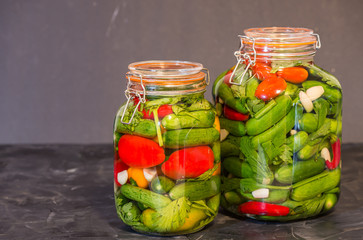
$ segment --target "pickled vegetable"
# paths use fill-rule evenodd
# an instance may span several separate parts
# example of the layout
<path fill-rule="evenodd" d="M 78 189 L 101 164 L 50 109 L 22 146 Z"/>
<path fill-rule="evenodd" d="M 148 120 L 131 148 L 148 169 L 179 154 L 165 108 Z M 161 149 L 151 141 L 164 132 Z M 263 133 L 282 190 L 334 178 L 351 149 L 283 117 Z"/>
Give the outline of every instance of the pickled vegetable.
<path fill-rule="evenodd" d="M 199 230 L 215 218 L 219 206 L 220 192 L 220 154 L 219 131 L 219 120 L 213 107 L 210 103 L 204 100 L 202 94 L 198 94 L 190 96 L 161 97 L 149 99 L 144 104 L 140 103 L 130 126 L 120 122 L 123 111 L 122 107 L 115 119 L 115 139 L 115 199 L 118 204 L 117 211 L 121 219 L 136 231 L 154 234 L 169 235 L 185 234 Z M 139 102 L 135 100 L 130 105 L 125 118 L 129 119 Z M 234 127 L 235 131 L 243 135 L 245 131 L 244 125 Z"/>
<path fill-rule="evenodd" d="M 242 83 L 238 86 L 223 84 L 221 90 L 215 85 L 216 98 L 224 108 L 230 108 L 237 113 L 241 107 L 236 107 L 243 103 L 247 106 L 248 112 L 239 113 L 250 117 L 231 119 L 229 112 L 224 111 L 221 115 L 221 132 L 228 131 L 228 136 L 221 142 L 222 170 L 222 206 L 237 215 L 245 215 L 256 219 L 272 221 L 286 221 L 312 217 L 332 209 L 339 198 L 341 151 L 341 90 L 334 77 L 310 62 L 301 62 L 287 61 L 281 62 L 273 60 L 269 63 L 258 63 L 248 71 L 246 79 L 250 79 L 256 87 L 248 89 L 250 83 Z M 235 66 L 243 69 L 247 65 Z M 251 89 L 256 92 L 251 93 Z"/>

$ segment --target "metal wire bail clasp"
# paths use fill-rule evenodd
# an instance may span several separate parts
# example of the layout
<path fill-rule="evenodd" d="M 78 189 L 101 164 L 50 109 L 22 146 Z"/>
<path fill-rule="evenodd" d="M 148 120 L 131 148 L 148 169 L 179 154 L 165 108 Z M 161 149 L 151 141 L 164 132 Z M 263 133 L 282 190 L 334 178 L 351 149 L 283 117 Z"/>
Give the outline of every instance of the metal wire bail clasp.
<path fill-rule="evenodd" d="M 132 121 L 137 110 L 141 103 L 145 103 L 146 101 L 146 94 L 145 87 L 143 83 L 143 78 L 142 74 L 134 73 L 130 73 L 130 72 L 126 74 L 128 79 L 127 89 L 125 91 L 125 95 L 127 99 L 127 102 L 123 110 L 123 112 L 120 120 L 122 124 L 127 124 L 127 125 L 131 124 Z M 124 121 L 125 114 L 129 106 L 130 101 L 134 99 L 136 96 L 139 100 L 131 117 L 129 121 L 127 122 Z M 138 91 L 131 88 L 131 83 L 130 78 L 131 76 L 135 76 L 140 78 L 140 84 L 142 88 L 142 91 Z"/>
<path fill-rule="evenodd" d="M 321 47 L 321 45 L 320 36 L 316 33 L 311 34 L 317 38 L 316 45 L 316 49 L 320 49 Z"/>
<path fill-rule="evenodd" d="M 203 68 L 202 71 L 205 71 L 206 77 L 206 84 L 209 85 L 210 83 L 210 74 L 208 69 L 207 68 Z"/>
<path fill-rule="evenodd" d="M 229 83 L 235 85 L 241 85 L 244 78 L 250 66 L 254 66 L 255 64 L 256 55 L 255 44 L 255 38 L 250 37 L 246 36 L 239 35 L 241 43 L 238 51 L 235 51 L 234 55 L 236 56 L 237 62 L 237 63 L 229 79 Z M 233 80 L 233 76 L 234 78 L 237 69 L 243 60 L 246 60 L 248 63 L 244 71 L 241 76 L 240 80 L 238 82 L 234 82 Z M 251 59 L 250 54 L 246 53 L 248 52 L 242 53 L 242 52 L 245 46 L 243 42 L 244 39 L 246 39 L 250 41 L 252 41 L 253 59 L 254 60 Z"/>

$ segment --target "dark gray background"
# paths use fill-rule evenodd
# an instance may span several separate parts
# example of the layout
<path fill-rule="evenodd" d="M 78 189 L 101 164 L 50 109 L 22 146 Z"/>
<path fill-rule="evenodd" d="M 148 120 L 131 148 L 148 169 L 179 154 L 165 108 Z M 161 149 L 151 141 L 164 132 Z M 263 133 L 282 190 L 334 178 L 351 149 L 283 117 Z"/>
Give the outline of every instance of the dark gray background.
<path fill-rule="evenodd" d="M 342 83 L 344 94 L 343 137 L 344 142 L 363 142 L 362 99 L 363 82 L 361 78 L 362 65 L 363 21 L 363 1 L 359 0 L 340 1 L 334 0 L 298 0 L 269 1 L 257 0 L 250 1 L 234 0 L 181 0 L 175 1 L 161 0 L 97 1 L 75 0 L 60 1 L 40 0 L 9 1 L 1 0 L 0 6 L 0 143 L 108 143 L 112 141 L 113 118 L 118 108 L 124 100 L 125 78 L 128 64 L 135 61 L 157 59 L 175 59 L 201 62 L 211 71 L 212 80 L 221 72 L 235 63 L 233 53 L 239 46 L 237 35 L 243 33 L 243 29 L 251 27 L 272 26 L 291 26 L 312 28 L 321 36 L 322 48 L 317 52 L 316 60 L 317 64 L 334 73 Z M 208 87 L 207 98 L 211 99 L 211 87 Z"/>

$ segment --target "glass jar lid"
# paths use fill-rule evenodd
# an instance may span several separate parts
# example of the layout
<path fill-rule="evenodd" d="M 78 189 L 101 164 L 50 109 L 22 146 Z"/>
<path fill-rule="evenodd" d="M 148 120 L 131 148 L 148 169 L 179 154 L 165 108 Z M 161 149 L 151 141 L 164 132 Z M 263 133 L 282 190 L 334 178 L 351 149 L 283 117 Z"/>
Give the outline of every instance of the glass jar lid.
<path fill-rule="evenodd" d="M 313 32 L 313 30 L 306 28 L 281 27 L 265 27 L 263 28 L 253 28 L 247 29 L 243 32 L 247 35 L 246 36 L 254 39 L 256 45 L 269 45 L 271 46 L 276 45 L 281 46 L 298 45 L 302 45 L 315 44 L 319 40 Z M 246 43 L 251 41 L 245 40 Z"/>
<path fill-rule="evenodd" d="M 128 66 L 130 72 L 135 73 L 141 74 L 146 77 L 152 77 L 150 78 L 161 77 L 172 78 L 184 76 L 189 75 L 193 75 L 199 73 L 203 69 L 203 65 L 199 63 L 184 61 L 173 61 L 175 60 L 167 61 L 158 61 L 152 60 L 154 61 L 145 61 L 137 62 L 133 63 Z"/>

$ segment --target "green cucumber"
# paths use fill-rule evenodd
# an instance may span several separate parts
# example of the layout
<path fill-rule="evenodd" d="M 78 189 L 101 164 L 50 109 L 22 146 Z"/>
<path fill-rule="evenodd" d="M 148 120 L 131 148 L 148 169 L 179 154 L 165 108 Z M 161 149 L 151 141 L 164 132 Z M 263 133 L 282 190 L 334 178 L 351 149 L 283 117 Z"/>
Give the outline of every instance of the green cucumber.
<path fill-rule="evenodd" d="M 226 129 L 229 133 L 235 136 L 242 136 L 246 135 L 246 131 L 245 124 L 241 121 L 237 121 L 231 120 L 224 118 L 220 118 L 220 125 L 222 129 Z"/>
<path fill-rule="evenodd" d="M 250 178 L 254 176 L 254 175 L 250 166 L 247 162 L 243 161 L 242 161 L 237 157 L 228 157 L 223 160 L 223 167 L 228 173 L 232 173 L 235 176 L 241 178 Z"/>
<path fill-rule="evenodd" d="M 303 160 L 307 160 L 311 158 L 316 154 L 322 149 L 325 147 L 330 147 L 329 140 L 325 140 L 324 142 L 318 141 L 319 142 L 313 145 L 307 144 L 297 153 L 297 155 L 298 159 Z"/>
<path fill-rule="evenodd" d="M 246 87 L 246 95 L 249 99 L 253 99 L 257 97 L 255 97 L 255 92 L 260 82 L 257 78 L 253 77 L 252 78 L 248 80 Z"/>
<path fill-rule="evenodd" d="M 271 203 L 280 203 L 284 202 L 288 199 L 290 191 L 289 189 L 277 189 L 273 190 L 269 190 L 269 196 L 266 198 L 254 198 L 252 194 L 250 193 L 241 193 L 241 195 L 245 198 L 249 200 L 260 201 Z"/>
<path fill-rule="evenodd" d="M 222 142 L 221 143 L 221 157 L 223 158 L 233 156 L 239 156 L 240 152 L 239 147 L 232 143 L 227 139 Z"/>
<path fill-rule="evenodd" d="M 201 200 L 208 198 L 217 194 L 220 192 L 220 177 L 218 176 L 212 176 L 209 180 L 205 181 L 191 182 L 185 182 L 177 185 L 172 188 L 169 193 L 170 198 L 174 200 L 183 197 L 187 197 L 190 201 L 194 201 Z"/>
<path fill-rule="evenodd" d="M 219 97 L 223 100 L 226 105 L 235 110 L 239 112 L 244 114 L 248 113 L 248 110 L 243 102 L 233 96 L 233 93 L 230 87 L 226 84 L 222 82 L 219 87 L 218 90 L 218 97 Z"/>
<path fill-rule="evenodd" d="M 221 160 L 221 146 L 220 141 L 215 141 L 212 145 L 212 149 L 214 157 L 214 163 L 219 163 Z"/>
<path fill-rule="evenodd" d="M 163 141 L 166 148 L 177 148 L 190 147 L 202 145 L 209 145 L 219 139 L 219 131 L 214 128 L 198 128 L 194 129 L 190 129 L 172 130 L 166 131 L 163 135 Z"/>
<path fill-rule="evenodd" d="M 275 179 L 279 182 L 283 184 L 288 184 L 295 183 L 297 182 L 318 174 L 325 170 L 325 160 L 321 158 L 316 159 L 318 160 L 312 159 L 304 161 L 296 161 L 292 164 L 284 165 L 279 168 L 275 173 Z"/>
<path fill-rule="evenodd" d="M 217 212 L 219 207 L 220 202 L 220 198 L 221 194 L 219 193 L 209 198 L 206 202 L 207 206 L 213 210 L 215 212 Z"/>
<path fill-rule="evenodd" d="M 284 117 L 277 123 L 272 127 L 264 132 L 252 138 L 252 143 L 255 149 L 257 149 L 259 145 L 263 143 L 274 139 L 281 135 L 284 136 L 294 127 L 295 123 L 296 122 L 300 119 L 302 115 L 303 109 L 301 105 L 296 105 L 296 107 L 293 107 L 285 117 Z"/>
<path fill-rule="evenodd" d="M 153 138 L 157 135 L 156 128 L 155 124 L 153 120 L 145 119 L 140 119 L 138 123 L 134 126 L 123 124 L 120 121 L 120 117 L 119 119 L 118 117 L 117 122 L 115 129 L 116 132 L 130 134 L 144 137 L 149 138 Z"/>
<path fill-rule="evenodd" d="M 240 146 L 241 137 L 237 137 L 230 135 L 228 135 L 228 136 L 225 140 L 221 142 L 221 157 L 223 158 L 231 156 L 239 156 L 240 152 L 239 148 Z"/>
<path fill-rule="evenodd" d="M 291 135 L 286 141 L 287 146 L 291 148 L 292 149 L 294 153 L 300 150 L 307 144 L 308 140 L 308 134 L 304 131 L 300 131 L 295 134 L 296 135 Z"/>
<path fill-rule="evenodd" d="M 221 83 L 223 83 L 224 79 L 224 77 L 228 72 L 230 70 L 225 70 L 227 71 L 222 72 L 216 79 L 214 82 L 213 86 L 212 87 L 212 93 L 214 101 L 216 100 L 216 95 L 217 97 L 218 92 L 217 92 Z"/>
<path fill-rule="evenodd" d="M 243 197 L 239 194 L 233 191 L 228 192 L 224 193 L 224 196 L 227 202 L 232 205 L 240 204 L 244 202 L 245 201 Z"/>
<path fill-rule="evenodd" d="M 339 184 L 340 180 L 341 173 L 339 168 L 332 171 L 325 171 L 315 176 L 296 183 L 293 185 L 293 189 L 291 195 L 291 199 L 297 201 L 301 201 L 313 198 L 320 194 L 330 190 L 334 188 Z"/>
<path fill-rule="evenodd" d="M 310 113 L 304 113 L 302 117 L 299 121 L 299 122 L 298 126 L 300 130 L 305 131 L 308 133 L 312 133 L 318 130 L 318 117 L 316 114 Z M 331 124 L 330 125 L 330 131 L 331 133 L 335 133 L 341 131 L 339 128 L 337 120 L 329 118 L 327 118 L 324 120 L 324 124 L 327 123 Z"/>
<path fill-rule="evenodd" d="M 284 117 L 290 110 L 292 106 L 292 102 L 291 98 L 287 95 L 284 95 L 280 96 L 275 99 L 276 103 L 276 105 L 272 107 L 272 109 L 267 112 L 259 118 L 253 118 L 249 119 L 246 123 L 246 126 L 247 134 L 252 136 L 257 135 L 265 131 L 271 127 Z M 265 107 L 269 105 L 268 103 Z"/>
<path fill-rule="evenodd" d="M 223 112 L 223 105 L 220 103 L 216 103 L 215 107 L 216 109 L 216 113 L 219 118 L 222 114 Z"/>
<path fill-rule="evenodd" d="M 342 99 L 342 94 L 341 90 L 334 88 L 322 82 L 309 80 L 302 83 L 302 86 L 306 89 L 308 89 L 314 86 L 321 86 L 325 89 L 324 90 L 323 96 L 328 100 L 333 103 L 337 103 L 341 101 Z"/>
<path fill-rule="evenodd" d="M 175 185 L 174 181 L 164 176 L 159 176 L 155 178 L 151 181 L 151 187 L 152 191 L 157 192 L 155 193 L 163 194 L 169 192 L 169 190 L 173 188 Z"/>
<path fill-rule="evenodd" d="M 292 188 L 289 186 L 277 186 L 273 185 L 263 184 L 256 182 L 256 179 L 250 178 L 243 178 L 245 179 L 240 179 L 240 187 L 241 193 L 251 193 L 256 190 L 262 188 L 267 188 L 270 190 L 289 190 Z"/>
<path fill-rule="evenodd" d="M 240 188 L 240 183 L 241 179 L 239 178 L 230 178 L 222 177 L 222 183 L 221 188 L 222 192 L 226 192 L 230 191 L 237 190 Z"/>
<path fill-rule="evenodd" d="M 338 199 L 336 194 L 327 194 L 326 196 L 326 200 L 324 206 L 324 210 L 327 211 L 331 210 L 336 204 Z"/>
<path fill-rule="evenodd" d="M 299 121 L 299 129 L 308 133 L 311 133 L 317 130 L 318 126 L 318 119 L 316 114 L 310 113 L 304 113 L 302 117 Z"/>
<path fill-rule="evenodd" d="M 177 115 L 175 114 L 170 114 L 166 116 L 162 119 L 161 123 L 164 128 L 168 130 L 172 130 L 186 128 L 205 128 L 212 127 L 215 120 L 215 114 L 213 110 L 200 110 L 202 111 L 182 112 Z"/>
<path fill-rule="evenodd" d="M 153 192 L 149 190 L 130 185 L 131 184 L 126 184 L 121 187 L 121 193 L 126 197 L 129 199 L 139 202 L 154 209 L 162 208 L 168 205 L 171 201 L 169 198 L 157 193 Z"/>

